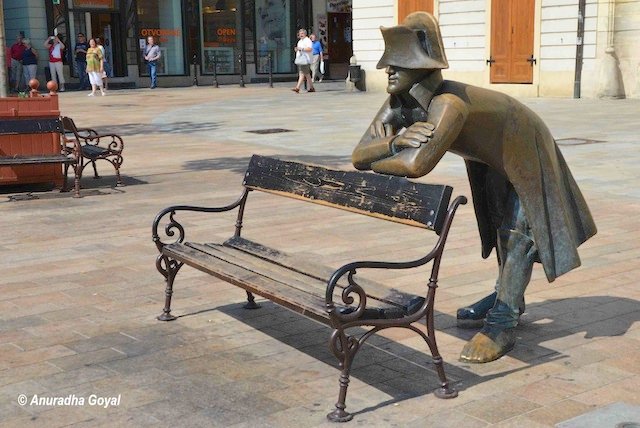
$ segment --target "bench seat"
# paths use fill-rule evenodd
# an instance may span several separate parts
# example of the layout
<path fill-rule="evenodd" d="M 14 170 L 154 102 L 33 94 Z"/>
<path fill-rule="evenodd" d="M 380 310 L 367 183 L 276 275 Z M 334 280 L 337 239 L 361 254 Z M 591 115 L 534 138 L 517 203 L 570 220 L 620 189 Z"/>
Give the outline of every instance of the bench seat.
<path fill-rule="evenodd" d="M 51 155 L 38 155 L 20 156 L 4 157 L 0 157 L 0 165 L 30 165 L 51 163 L 54 164 L 75 163 L 75 159 L 66 155 L 59 155 L 53 154 Z"/>
<path fill-rule="evenodd" d="M 245 238 L 232 238 L 221 244 L 217 243 L 200 244 L 191 242 L 170 244 L 163 249 L 167 256 L 263 297 L 303 315 L 329 325 L 331 320 L 327 308 L 325 297 L 328 282 L 335 269 L 273 249 L 260 245 Z M 374 314 L 381 310 L 390 313 L 406 312 L 408 307 L 420 297 L 395 290 L 370 280 L 359 278 L 358 282 L 364 289 L 368 297 L 367 308 L 370 314 Z M 341 292 L 347 284 L 338 284 L 338 288 Z M 342 310 L 348 310 L 346 306 Z"/>

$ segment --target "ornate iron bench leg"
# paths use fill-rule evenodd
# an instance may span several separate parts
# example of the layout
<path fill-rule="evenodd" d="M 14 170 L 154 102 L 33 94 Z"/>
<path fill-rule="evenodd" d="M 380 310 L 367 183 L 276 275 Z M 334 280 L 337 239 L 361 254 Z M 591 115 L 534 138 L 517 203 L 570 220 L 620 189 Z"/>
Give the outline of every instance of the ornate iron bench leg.
<path fill-rule="evenodd" d="M 252 293 L 248 291 L 246 292 L 247 296 L 247 303 L 242 307 L 245 309 L 257 309 L 261 307 L 259 304 L 255 303 L 255 299 Z"/>
<path fill-rule="evenodd" d="M 327 417 L 331 422 L 346 422 L 352 419 L 353 415 L 345 411 L 347 390 L 349 383 L 349 378 L 351 366 L 355 355 L 359 349 L 360 344 L 357 338 L 346 335 L 342 329 L 335 329 L 331 336 L 329 344 L 330 349 L 334 355 L 338 358 L 340 366 L 342 369 L 339 382 L 340 386 L 338 401 L 335 405 L 336 409 L 328 414 Z"/>
<path fill-rule="evenodd" d="M 171 321 L 176 319 L 177 317 L 171 315 L 171 300 L 173 292 L 173 285 L 175 278 L 183 263 L 169 258 L 163 255 L 159 255 L 156 262 L 156 266 L 159 272 L 164 276 L 166 281 L 165 298 L 165 305 L 162 314 L 157 317 L 158 320 L 165 321 Z"/>
<path fill-rule="evenodd" d="M 438 349 L 435 336 L 434 323 L 434 298 L 436 285 L 434 281 L 429 284 L 430 292 L 428 296 L 429 303 L 426 315 L 427 337 L 423 336 L 430 350 L 432 357 L 440 382 L 440 387 L 434 391 L 434 395 L 439 398 L 444 399 L 454 398 L 458 396 L 458 392 L 449 385 L 444 369 L 443 360 Z"/>
<path fill-rule="evenodd" d="M 91 161 L 94 172 L 94 179 L 98 179 L 100 178 L 97 171 L 96 164 L 95 160 L 92 159 Z"/>

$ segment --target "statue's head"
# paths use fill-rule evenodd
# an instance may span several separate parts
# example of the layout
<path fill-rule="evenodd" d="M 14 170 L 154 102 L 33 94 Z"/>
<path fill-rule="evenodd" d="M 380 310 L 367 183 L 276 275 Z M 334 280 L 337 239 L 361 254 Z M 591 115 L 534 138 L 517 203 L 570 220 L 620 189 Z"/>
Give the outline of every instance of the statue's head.
<path fill-rule="evenodd" d="M 387 89 L 388 93 L 398 93 L 410 89 L 413 84 L 420 80 L 432 70 L 449 68 L 445 53 L 438 23 L 434 16 L 425 12 L 416 12 L 407 16 L 401 25 L 386 28 L 381 26 L 381 30 L 385 43 L 385 51 L 377 65 L 377 69 L 386 68 L 389 75 L 389 85 Z"/>

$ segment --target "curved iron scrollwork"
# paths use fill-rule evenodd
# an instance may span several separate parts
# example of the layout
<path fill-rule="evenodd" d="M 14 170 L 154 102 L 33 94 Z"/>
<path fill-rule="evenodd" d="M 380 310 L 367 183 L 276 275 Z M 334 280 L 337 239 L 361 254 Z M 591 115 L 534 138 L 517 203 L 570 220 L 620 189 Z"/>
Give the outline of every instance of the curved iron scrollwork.
<path fill-rule="evenodd" d="M 185 231 L 183 226 L 174 218 L 176 211 L 172 210 L 168 211 L 169 217 L 169 221 L 164 227 L 164 235 L 172 239 L 176 234 L 177 230 L 178 236 L 170 243 L 180 243 L 184 242 L 185 235 Z M 158 224 L 156 221 L 154 221 L 153 240 L 160 251 L 163 247 L 169 243 L 163 242 L 157 232 Z M 161 217 L 168 213 L 163 213 Z M 158 270 L 162 271 L 158 265 Z M 156 220 L 160 220 L 158 217 Z"/>
<path fill-rule="evenodd" d="M 179 211 L 203 212 L 210 213 L 230 211 L 240 206 L 242 210 L 244 206 L 249 190 L 245 188 L 240 198 L 232 204 L 221 207 L 205 207 L 183 206 L 171 206 L 159 212 L 154 219 L 152 227 L 152 239 L 160 252 L 165 245 L 176 243 L 180 243 L 184 242 L 185 236 L 185 232 L 184 228 L 175 218 L 176 213 Z M 177 236 L 172 242 L 164 242 L 158 232 L 160 224 L 168 214 L 168 222 L 163 229 L 165 237 L 173 238 L 177 232 Z"/>

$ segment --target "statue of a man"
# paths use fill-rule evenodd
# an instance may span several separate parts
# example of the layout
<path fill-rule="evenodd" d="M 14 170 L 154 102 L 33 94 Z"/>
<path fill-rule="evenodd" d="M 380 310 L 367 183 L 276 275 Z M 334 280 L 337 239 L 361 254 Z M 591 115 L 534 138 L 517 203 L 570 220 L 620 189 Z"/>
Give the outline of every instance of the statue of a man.
<path fill-rule="evenodd" d="M 515 343 L 514 330 L 524 309 L 524 292 L 530 280 L 534 261 L 542 264 L 549 282 L 580 265 L 577 247 L 596 233 L 596 228 L 586 203 L 549 130 L 537 115 L 518 101 L 502 93 L 442 79 L 441 69 L 448 68 L 438 24 L 433 16 L 423 11 L 408 16 L 401 25 L 381 29 L 385 43 L 385 51 L 376 68 L 387 68 L 389 97 L 352 154 L 352 162 L 357 169 L 399 176 L 420 177 L 429 173 L 448 150 L 465 159 L 482 245 L 482 255 L 485 259 L 495 246 L 498 255 L 499 271 L 495 292 L 470 306 L 457 310 L 458 325 L 462 327 L 477 325 L 483 328 L 464 346 L 460 360 L 476 363 L 493 361 L 511 350 Z"/>

